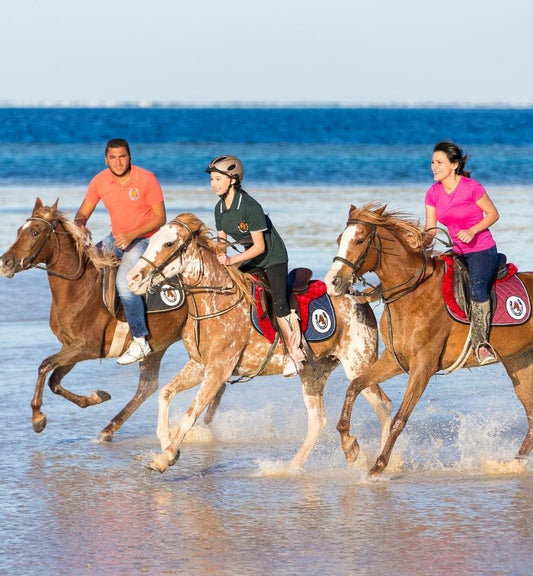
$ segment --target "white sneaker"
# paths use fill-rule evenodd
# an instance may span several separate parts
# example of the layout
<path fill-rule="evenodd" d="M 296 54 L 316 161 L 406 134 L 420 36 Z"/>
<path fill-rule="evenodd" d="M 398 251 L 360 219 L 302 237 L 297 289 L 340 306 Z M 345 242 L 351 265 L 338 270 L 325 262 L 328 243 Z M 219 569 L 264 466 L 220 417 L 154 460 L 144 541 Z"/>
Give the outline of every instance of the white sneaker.
<path fill-rule="evenodd" d="M 117 359 L 117 363 L 121 365 L 125 365 L 139 361 L 141 361 L 151 352 L 151 348 L 146 340 L 140 342 L 134 339 L 133 339 L 125 353 Z"/>

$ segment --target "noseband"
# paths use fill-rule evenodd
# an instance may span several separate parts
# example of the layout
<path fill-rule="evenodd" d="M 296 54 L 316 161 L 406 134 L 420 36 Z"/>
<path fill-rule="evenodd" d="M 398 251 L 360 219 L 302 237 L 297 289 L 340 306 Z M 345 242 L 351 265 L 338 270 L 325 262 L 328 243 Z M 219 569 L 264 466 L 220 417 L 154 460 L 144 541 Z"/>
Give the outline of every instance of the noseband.
<path fill-rule="evenodd" d="M 376 268 L 379 268 L 381 261 L 381 240 L 377 232 L 377 228 L 375 224 L 373 224 L 359 220 L 348 220 L 346 226 L 360 224 L 370 227 L 370 233 L 368 236 L 365 248 L 356 261 L 352 262 L 342 257 L 336 255 L 333 259 L 333 262 L 339 261 L 348 267 L 352 269 L 352 278 L 356 279 L 368 255 L 371 248 L 375 249 L 378 254 L 378 262 Z M 376 238 L 378 242 L 378 246 L 373 245 Z"/>
<path fill-rule="evenodd" d="M 370 284 L 358 276 L 371 248 L 375 249 L 378 254 L 378 262 L 374 268 L 368 272 L 374 271 L 380 268 L 383 250 L 382 245 L 382 240 L 377 231 L 377 225 L 360 220 L 351 219 L 347 221 L 347 225 L 360 224 L 370 227 L 370 231 L 365 248 L 359 257 L 353 263 L 346 259 L 338 256 L 333 257 L 333 261 L 339 261 L 348 267 L 352 269 L 352 284 L 361 279 L 366 284 Z M 419 269 L 414 272 L 404 281 L 397 285 L 385 289 L 380 285 L 373 288 L 372 294 L 376 294 L 383 300 L 385 304 L 389 304 L 401 298 L 416 289 L 425 278 L 428 261 L 427 251 L 422 250 L 423 261 Z M 377 246 L 374 244 L 377 240 Z"/>
<path fill-rule="evenodd" d="M 57 227 L 60 221 L 61 220 L 54 220 L 51 222 L 42 218 L 34 216 L 27 218 L 27 221 L 38 221 L 48 225 L 48 232 L 40 244 L 27 259 L 21 259 L 21 266 L 24 268 L 36 268 L 44 270 L 49 274 L 53 275 L 66 280 L 77 280 L 82 276 L 84 269 L 84 261 L 83 257 L 79 259 L 78 269 L 73 276 L 68 276 L 52 270 L 48 264 L 46 266 L 38 264 L 33 264 L 43 248 L 51 238 L 53 234 L 58 234 Z M 58 253 L 55 263 L 60 259 L 60 244 L 56 236 L 56 240 Z M 27 264 L 25 266 L 25 260 Z"/>
<path fill-rule="evenodd" d="M 55 231 L 58 224 L 58 219 L 51 222 L 39 217 L 30 217 L 25 221 L 38 221 L 43 223 L 48 226 L 48 231 L 41 243 L 33 252 L 28 258 L 22 259 L 21 263 L 24 267 L 24 260 L 28 261 L 27 262 L 27 268 L 34 267 L 33 263 L 40 253 L 43 248 L 50 239 L 51 236 Z"/>
<path fill-rule="evenodd" d="M 169 224 L 177 224 L 183 226 L 189 233 L 188 238 L 183 242 L 172 252 L 158 265 L 157 265 L 143 255 L 139 259 L 146 262 L 152 268 L 148 275 L 151 287 L 153 279 L 156 275 L 160 275 L 163 279 L 167 279 L 163 271 L 166 266 L 175 259 L 182 256 L 185 252 L 195 236 L 196 236 L 198 232 L 193 231 L 186 223 L 177 219 L 173 219 Z"/>

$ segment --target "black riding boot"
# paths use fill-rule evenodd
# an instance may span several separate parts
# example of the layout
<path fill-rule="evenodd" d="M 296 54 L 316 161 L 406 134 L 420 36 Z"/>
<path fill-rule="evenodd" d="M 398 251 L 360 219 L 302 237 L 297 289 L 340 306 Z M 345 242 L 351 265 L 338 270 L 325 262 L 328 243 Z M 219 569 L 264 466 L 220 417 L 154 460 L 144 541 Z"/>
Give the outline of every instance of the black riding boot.
<path fill-rule="evenodd" d="M 475 357 L 479 365 L 484 365 L 493 363 L 498 361 L 496 354 L 489 342 L 490 320 L 491 318 L 490 299 L 482 302 L 472 301 L 471 306 L 471 314 L 472 334 L 471 339 Z"/>

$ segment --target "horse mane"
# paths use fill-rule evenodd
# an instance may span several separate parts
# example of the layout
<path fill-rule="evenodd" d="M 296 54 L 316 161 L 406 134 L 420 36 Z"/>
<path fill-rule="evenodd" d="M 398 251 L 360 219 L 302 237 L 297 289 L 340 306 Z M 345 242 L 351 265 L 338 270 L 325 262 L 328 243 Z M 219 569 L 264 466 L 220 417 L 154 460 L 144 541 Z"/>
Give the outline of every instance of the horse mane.
<path fill-rule="evenodd" d="M 191 212 L 179 214 L 173 221 L 178 221 L 183 223 L 196 233 L 196 241 L 198 245 L 204 248 L 209 252 L 215 255 L 219 254 L 223 252 L 223 248 L 213 237 L 213 231 L 200 219 Z M 238 291 L 243 294 L 246 301 L 254 306 L 255 303 L 252 292 L 252 287 L 254 279 L 252 274 L 240 271 L 237 266 L 225 266 L 226 271 L 236 286 Z M 216 259 L 217 265 L 222 266 Z"/>
<path fill-rule="evenodd" d="M 414 219 L 402 211 L 386 211 L 387 205 L 380 204 L 375 202 L 369 202 L 359 209 L 352 206 L 350 210 L 349 218 L 362 221 L 382 227 L 400 236 L 400 238 L 411 253 L 422 253 L 425 249 L 425 242 L 427 237 L 427 233 L 420 225 L 419 221 Z"/>
<path fill-rule="evenodd" d="M 111 252 L 103 252 L 97 249 L 91 238 L 78 226 L 68 219 L 66 214 L 51 207 L 45 206 L 37 206 L 32 215 L 48 222 L 59 221 L 66 232 L 71 236 L 74 241 L 77 253 L 80 258 L 86 256 L 98 271 L 108 266 L 115 266 L 119 264 L 120 260 Z"/>

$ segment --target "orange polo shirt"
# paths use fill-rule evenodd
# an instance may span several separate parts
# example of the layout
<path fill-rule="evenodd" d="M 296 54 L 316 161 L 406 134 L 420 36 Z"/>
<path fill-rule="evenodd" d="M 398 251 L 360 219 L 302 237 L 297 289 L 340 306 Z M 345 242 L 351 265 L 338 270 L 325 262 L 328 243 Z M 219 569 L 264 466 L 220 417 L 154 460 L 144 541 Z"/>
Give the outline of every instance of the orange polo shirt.
<path fill-rule="evenodd" d="M 131 169 L 131 177 L 128 183 L 123 186 L 116 181 L 112 172 L 107 168 L 95 176 L 89 184 L 85 198 L 90 202 L 95 205 L 102 200 L 110 216 L 112 232 L 114 237 L 121 233 L 129 231 L 145 224 L 152 218 L 153 213 L 150 207 L 163 201 L 163 195 L 161 187 L 157 179 L 153 173 L 132 164 Z M 145 235 L 150 236 L 153 232 Z"/>

